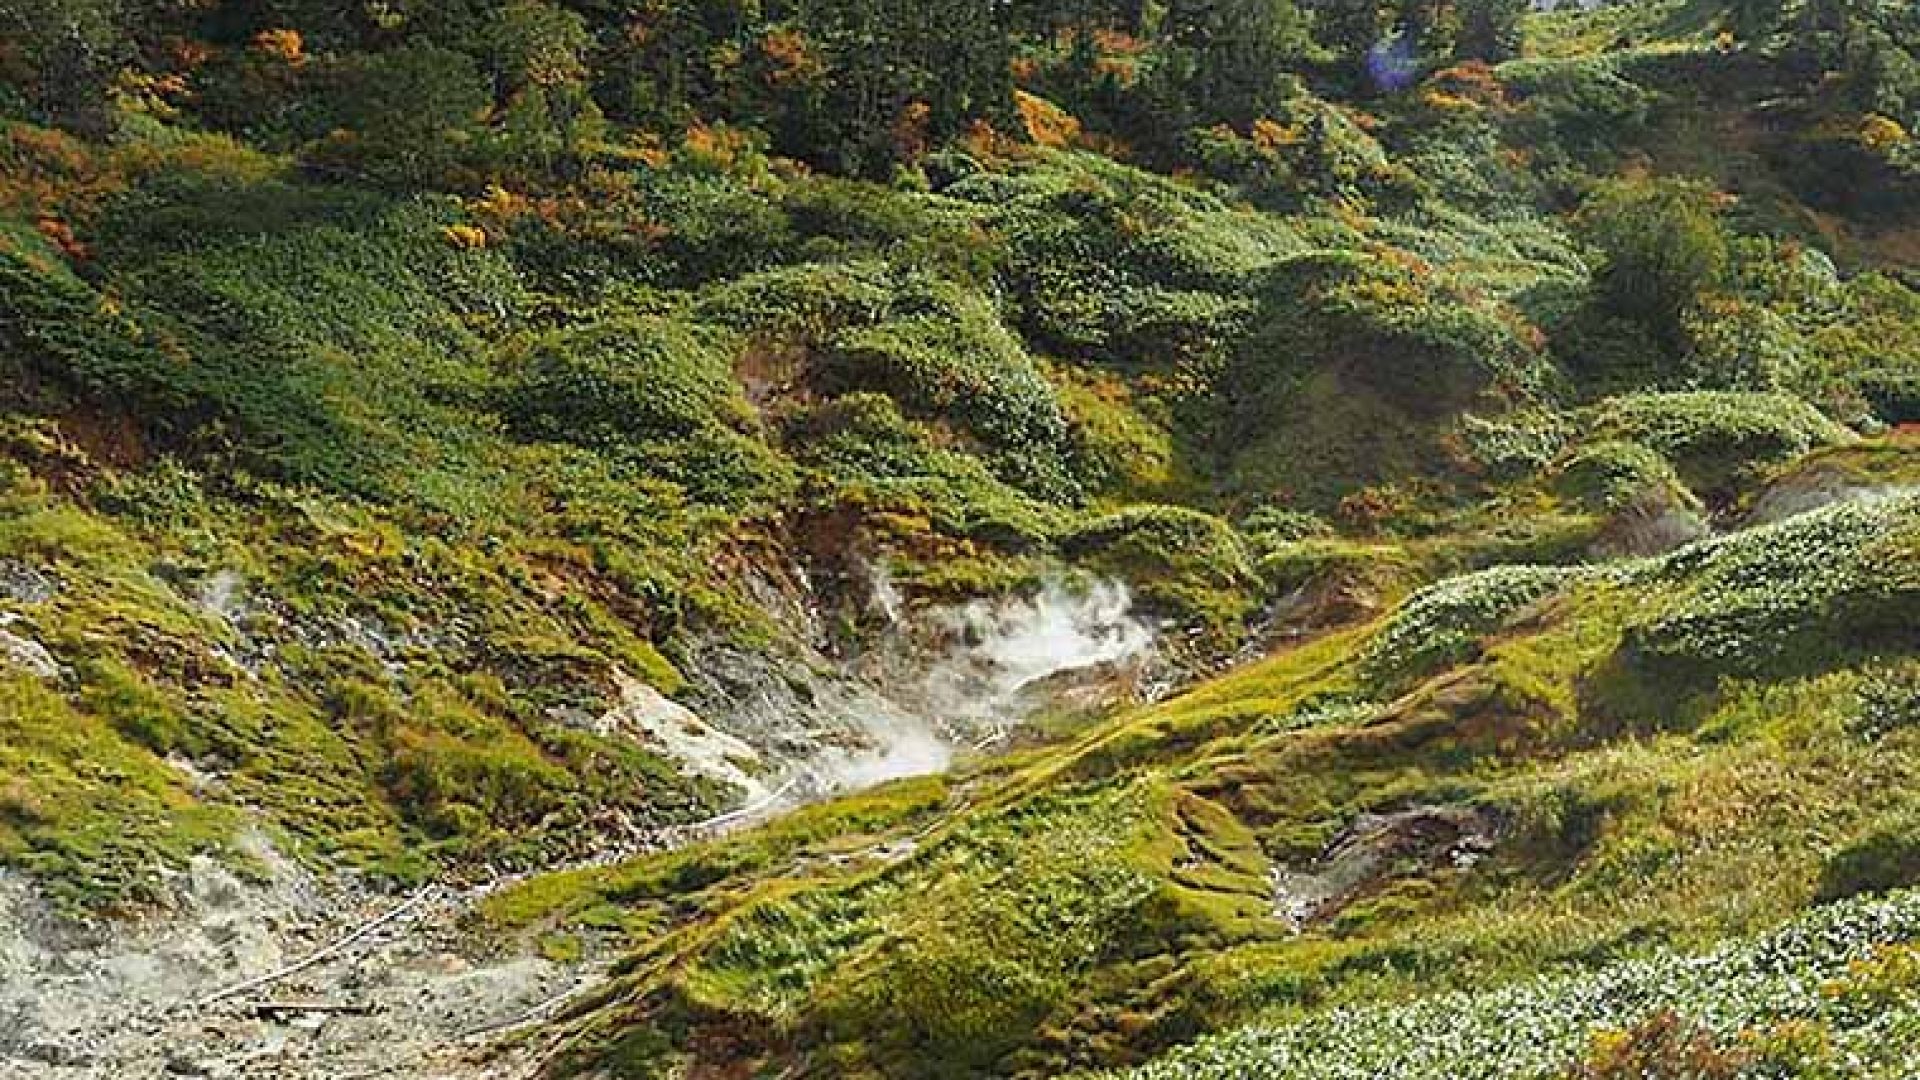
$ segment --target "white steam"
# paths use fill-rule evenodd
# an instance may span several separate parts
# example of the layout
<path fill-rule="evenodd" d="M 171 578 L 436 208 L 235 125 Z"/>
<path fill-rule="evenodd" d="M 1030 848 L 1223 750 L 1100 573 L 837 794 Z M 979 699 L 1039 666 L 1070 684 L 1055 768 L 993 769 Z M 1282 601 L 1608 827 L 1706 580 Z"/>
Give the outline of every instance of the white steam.
<path fill-rule="evenodd" d="M 1075 586 L 1053 579 L 1032 596 L 980 600 L 931 612 L 927 618 L 952 644 L 948 652 L 927 670 L 921 696 L 945 727 L 957 737 L 1001 736 L 1035 707 L 1029 691 L 1059 676 L 1101 668 L 1143 658 L 1153 645 L 1153 630 L 1132 612 L 1132 598 L 1125 584 L 1115 581 L 1093 581 Z"/>
<path fill-rule="evenodd" d="M 1152 648 L 1155 632 L 1133 612 L 1130 591 L 1120 582 L 1050 580 L 1031 595 L 1014 595 L 912 612 L 883 567 L 870 572 L 870 607 L 892 627 L 888 640 L 867 665 L 869 679 L 882 685 L 885 700 L 872 699 L 854 720 L 860 747 L 830 748 L 811 755 L 801 767 L 817 791 L 852 790 L 893 779 L 942 772 L 960 749 L 980 749 L 1004 738 L 1048 700 L 1047 685 L 1077 674 L 1091 679 L 1145 661 Z"/>
<path fill-rule="evenodd" d="M 952 762 L 954 748 L 922 718 L 901 714 L 889 717 L 868 716 L 859 721 L 870 746 L 861 749 L 825 748 L 801 767 L 815 789 L 827 793 L 855 791 L 896 779 L 932 775 L 945 771 Z"/>

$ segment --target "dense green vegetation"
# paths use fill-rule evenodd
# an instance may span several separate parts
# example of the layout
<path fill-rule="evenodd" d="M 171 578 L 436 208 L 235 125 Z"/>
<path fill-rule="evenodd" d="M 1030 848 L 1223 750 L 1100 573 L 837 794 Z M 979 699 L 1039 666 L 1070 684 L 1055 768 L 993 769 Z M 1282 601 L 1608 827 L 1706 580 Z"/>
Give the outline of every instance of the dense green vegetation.
<path fill-rule="evenodd" d="M 1118 717 L 1061 746 L 1007 759 L 966 778 L 931 825 L 913 787 L 814 812 L 847 815 L 833 862 L 783 828 L 584 880 L 541 883 L 496 905 L 500 926 L 550 934 L 605 924 L 603 904 L 636 904 L 647 913 L 623 979 L 569 1023 L 573 1061 L 636 1077 L 784 1059 L 844 1075 L 1053 1074 L 1068 1068 L 1134 1062 L 1199 1033 L 1260 1017 L 1263 1026 L 1148 1070 L 1148 1076 L 1240 1075 L 1264 1062 L 1284 1076 L 1442 1076 L 1476 1054 L 1503 1053 L 1501 1075 L 1544 1075 L 1584 1053 L 1586 1024 L 1629 1033 L 1665 1009 L 1718 1038 L 1760 1031 L 1762 1042 L 1727 1053 L 1755 1065 L 1792 1052 L 1797 1075 L 1898 1075 L 1911 1049 L 1880 1025 L 1910 1031 L 1915 984 L 1902 951 L 1888 952 L 1887 1014 L 1788 994 L 1765 980 L 1813 987 L 1879 946 L 1911 948 L 1913 926 L 1869 915 L 1850 938 L 1800 930 L 1826 951 L 1782 967 L 1777 946 L 1737 944 L 1710 969 L 1683 958 L 1731 934 L 1743 940 L 1813 903 L 1913 885 L 1915 626 L 1920 504 L 1910 497 L 1830 508 L 1658 557 L 1588 571 L 1495 569 L 1424 589 L 1387 619 L 1299 646 L 1165 704 Z M 1288 880 L 1311 880 L 1384 835 L 1383 849 L 1291 925 L 1277 913 Z M 1484 1029 L 1437 1021 L 1462 1008 Z M 1329 1038 L 1356 1056 L 1322 1056 Z M 1753 971 L 1746 949 L 1775 958 Z"/>
<path fill-rule="evenodd" d="M 697 698 L 719 651 L 819 664 L 870 645 L 874 567 L 914 606 L 1019 590 L 1072 569 L 1127 582 L 1184 694 L 1050 728 L 1052 739 L 646 859 L 537 877 L 488 901 L 475 929 L 561 957 L 624 952 L 616 980 L 549 1029 L 555 1074 L 961 1077 L 1130 1069 L 1148 1076 L 1453 1076 L 1469 1060 L 1507 1076 L 1894 1076 L 1918 1045 L 1912 888 L 1920 885 L 1920 638 L 1920 151 L 1920 25 L 1898 4 L 1650 1 L 1536 15 L 1511 2 L 793 0 L 390 3 L 50 0 L 0 6 L 0 853 L 76 914 L 161 900 L 166 870 L 206 851 L 245 867 L 254 831 L 315 867 L 359 867 L 390 883 L 552 866 L 725 810 L 740 794 L 657 753 L 620 719 L 637 685 Z"/>
<path fill-rule="evenodd" d="M 1513 1075 L 1608 1077 L 1690 1075 L 1898 1076 L 1907 1066 L 1915 1020 L 1912 995 L 1914 926 L 1910 893 L 1892 901 L 1858 902 L 1824 910 L 1755 941 L 1726 946 L 1703 955 L 1667 955 L 1606 965 L 1591 975 L 1544 976 L 1488 994 L 1451 993 L 1399 1007 L 1347 1008 L 1298 1026 L 1251 1029 L 1174 1055 L 1131 1076 L 1180 1080 L 1204 1077 L 1454 1077 L 1497 1060 Z"/>

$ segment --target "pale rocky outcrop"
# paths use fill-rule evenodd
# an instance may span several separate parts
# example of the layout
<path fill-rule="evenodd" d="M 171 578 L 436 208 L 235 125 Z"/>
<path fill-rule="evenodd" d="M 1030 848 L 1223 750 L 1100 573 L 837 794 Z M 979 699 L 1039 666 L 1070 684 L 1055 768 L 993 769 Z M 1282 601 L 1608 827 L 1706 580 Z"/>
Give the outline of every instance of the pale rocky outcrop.
<path fill-rule="evenodd" d="M 590 730 L 604 737 L 629 737 L 672 759 L 690 771 L 742 788 L 750 800 L 764 795 L 763 785 L 746 769 L 760 762 L 760 755 L 750 744 L 713 726 L 689 708 L 671 700 L 651 686 L 617 669 L 613 676 L 619 697 L 617 704 L 590 723 Z"/>
<path fill-rule="evenodd" d="M 62 676 L 63 669 L 51 653 L 40 643 L 5 628 L 17 619 L 0 615 L 0 671 L 11 670 L 23 671 L 41 679 L 56 679 Z"/>

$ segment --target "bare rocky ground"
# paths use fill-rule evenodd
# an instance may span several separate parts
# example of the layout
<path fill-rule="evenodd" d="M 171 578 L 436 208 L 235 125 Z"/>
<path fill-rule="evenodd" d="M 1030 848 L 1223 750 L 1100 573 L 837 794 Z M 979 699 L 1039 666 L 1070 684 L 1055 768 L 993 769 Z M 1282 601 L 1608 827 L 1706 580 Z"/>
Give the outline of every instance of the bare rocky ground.
<path fill-rule="evenodd" d="M 266 881 L 243 881 L 210 861 L 199 861 L 172 881 L 173 909 L 136 921 L 80 927 L 61 920 L 19 879 L 0 877 L 0 1080 L 176 1080 L 187 1077 L 275 1080 L 471 1080 L 525 1077 L 536 1063 L 490 1046 L 516 1025 L 537 1017 L 598 979 L 591 964 L 562 965 L 534 956 L 481 956 L 456 924 L 481 891 L 436 890 L 403 898 L 376 894 L 347 880 L 323 882 L 258 845 Z M 209 1000 L 219 993 L 312 955 L 402 908 L 403 912 L 323 961 L 270 984 Z"/>
<path fill-rule="evenodd" d="M 1308 925 L 1330 919 L 1354 901 L 1395 878 L 1429 873 L 1444 867 L 1470 866 L 1495 848 L 1506 826 L 1499 815 L 1490 810 L 1462 805 L 1420 806 L 1390 814 L 1362 814 L 1337 835 L 1317 860 L 1307 866 L 1276 867 L 1272 875 L 1275 893 L 1275 914 L 1298 932 Z"/>

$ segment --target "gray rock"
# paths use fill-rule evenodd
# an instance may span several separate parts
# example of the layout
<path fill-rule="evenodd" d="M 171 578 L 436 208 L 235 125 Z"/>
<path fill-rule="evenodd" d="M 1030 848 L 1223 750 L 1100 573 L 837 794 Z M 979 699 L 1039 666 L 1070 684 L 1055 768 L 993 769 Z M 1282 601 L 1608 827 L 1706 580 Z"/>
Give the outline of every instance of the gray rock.
<path fill-rule="evenodd" d="M 39 678 L 51 680 L 62 677 L 63 670 L 51 653 L 42 644 L 4 629 L 0 628 L 0 668 L 12 668 L 24 671 Z M 0 621 L 0 627 L 4 627 L 5 623 Z"/>
<path fill-rule="evenodd" d="M 0 559 L 0 597 L 22 604 L 38 604 L 47 602 L 59 594 L 60 582 L 51 573 L 15 559 Z"/>
<path fill-rule="evenodd" d="M 1501 815 L 1488 808 L 1462 805 L 1422 806 L 1390 814 L 1361 814 L 1332 841 L 1318 859 L 1304 867 L 1277 866 L 1271 874 L 1275 895 L 1275 915 L 1298 932 L 1310 924 L 1331 918 L 1360 896 L 1392 878 L 1446 868 L 1467 869 L 1493 850 L 1506 828 Z"/>

